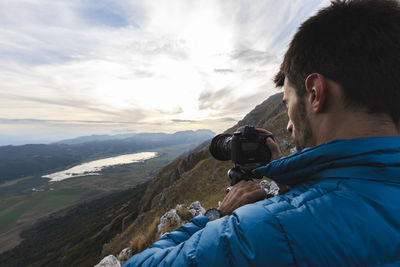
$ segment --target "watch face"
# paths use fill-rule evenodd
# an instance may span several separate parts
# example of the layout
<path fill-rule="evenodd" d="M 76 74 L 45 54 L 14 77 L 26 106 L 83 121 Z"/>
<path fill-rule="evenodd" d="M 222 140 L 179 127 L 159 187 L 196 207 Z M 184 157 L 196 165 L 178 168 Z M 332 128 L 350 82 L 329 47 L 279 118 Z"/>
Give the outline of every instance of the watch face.
<path fill-rule="evenodd" d="M 211 221 L 217 219 L 221 218 L 220 217 L 220 213 L 217 209 L 213 208 L 214 209 L 210 209 L 206 211 L 205 216 Z"/>

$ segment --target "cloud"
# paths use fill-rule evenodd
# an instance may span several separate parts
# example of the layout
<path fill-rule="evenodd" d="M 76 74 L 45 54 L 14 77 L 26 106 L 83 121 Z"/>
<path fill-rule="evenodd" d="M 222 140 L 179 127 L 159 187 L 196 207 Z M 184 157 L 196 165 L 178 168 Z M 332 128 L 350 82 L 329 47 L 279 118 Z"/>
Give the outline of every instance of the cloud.
<path fill-rule="evenodd" d="M 233 99 L 225 104 L 221 109 L 220 112 L 223 115 L 246 113 L 246 114 L 252 110 L 255 106 L 261 103 L 265 100 L 267 96 L 267 92 L 265 91 L 260 91 L 262 92 L 258 92 L 251 94 L 235 99 Z"/>
<path fill-rule="evenodd" d="M 48 98 L 29 96 L 24 96 L 0 93 L 1 100 L 7 102 L 14 101 L 18 105 L 20 111 L 24 111 L 25 108 L 34 110 L 35 108 L 40 107 L 40 109 L 36 114 L 44 114 L 41 116 L 48 114 L 50 110 L 56 110 L 59 112 L 63 111 L 64 112 L 62 116 L 56 114 L 55 119 L 36 119 L 37 122 L 56 122 L 93 123 L 114 123 L 118 124 L 125 123 L 138 123 L 141 121 L 146 119 L 150 113 L 144 109 L 132 107 L 131 108 L 117 109 L 108 106 L 103 107 L 97 102 L 89 99 L 63 98 Z M 96 120 L 85 120 L 85 118 L 96 118 Z M 12 122 L 14 118 L 10 118 Z M 33 121 L 25 121 L 28 123 Z"/>
<path fill-rule="evenodd" d="M 110 115 L 114 115 L 117 113 L 115 112 L 97 107 L 96 108 L 94 103 L 90 103 L 90 101 L 81 100 L 75 99 L 57 99 L 41 98 L 30 96 L 21 96 L 9 95 L 6 97 L 17 99 L 21 101 L 35 102 L 41 104 L 46 104 L 60 106 L 70 107 L 79 109 L 84 110 L 93 111 L 97 113 L 105 114 Z"/>
<path fill-rule="evenodd" d="M 143 70 L 135 70 L 134 73 L 135 76 L 138 77 L 146 78 L 150 78 L 154 76 L 154 73 L 152 72 L 147 71 Z"/>
<path fill-rule="evenodd" d="M 237 119 L 236 119 L 229 117 L 223 117 L 225 118 L 220 118 L 216 121 L 225 122 L 237 122 Z"/>
<path fill-rule="evenodd" d="M 248 63 L 252 64 L 255 63 L 260 65 L 264 65 L 270 63 L 277 63 L 279 58 L 275 55 L 270 54 L 269 52 L 250 49 L 244 49 L 242 50 L 236 50 L 231 53 L 231 57 L 233 60 L 237 60 L 242 63 Z"/>
<path fill-rule="evenodd" d="M 126 133 L 136 133 L 137 131 L 133 129 L 126 128 L 124 129 L 116 129 L 111 131 L 111 133 L 123 134 Z"/>
<path fill-rule="evenodd" d="M 193 123 L 197 121 L 194 120 L 187 120 L 175 119 L 170 120 L 175 123 Z"/>
<path fill-rule="evenodd" d="M 178 106 L 174 108 L 169 110 L 163 110 L 157 109 L 157 112 L 161 113 L 159 114 L 168 115 L 177 115 L 182 113 L 185 111 L 181 108 L 183 107 Z"/>
<path fill-rule="evenodd" d="M 144 123 L 137 122 L 121 121 L 99 121 L 77 120 L 45 120 L 26 118 L 20 119 L 16 119 L 0 118 L 0 124 L 31 124 L 54 125 L 56 124 L 65 126 L 70 125 L 94 124 L 92 125 L 100 124 L 110 124 L 137 124 L 139 125 Z"/>
<path fill-rule="evenodd" d="M 220 122 L 224 123 L 227 122 L 231 123 L 233 122 L 237 122 L 238 120 L 231 117 L 221 117 L 223 118 L 211 119 L 193 120 L 188 120 L 174 119 L 170 120 L 175 123 L 197 123 L 214 122 Z"/>
<path fill-rule="evenodd" d="M 146 11 L 138 2 L 105 0 L 100 2 L 92 0 L 78 1 L 61 0 L 57 1 L 44 1 L 40 0 L 34 1 L 23 0 L 19 1 L 1 1 L 0 6 L 0 34 L 0 59 L 30 66 L 45 64 L 57 64 L 68 61 L 79 59 L 105 56 L 97 52 L 105 47 L 115 46 L 121 37 L 125 47 L 127 46 L 124 35 L 128 28 L 132 36 L 136 35 L 134 30 L 140 28 L 139 24 L 145 23 Z"/>
<path fill-rule="evenodd" d="M 156 36 L 158 35 L 152 36 L 148 35 L 145 40 L 137 41 L 133 42 L 126 47 L 133 53 L 140 54 L 146 56 L 153 56 L 166 55 L 171 57 L 177 60 L 184 60 L 188 58 L 188 54 L 186 44 L 184 40 L 176 38 L 172 35 Z"/>
<path fill-rule="evenodd" d="M 229 98 L 232 88 L 223 88 L 214 92 L 209 91 L 205 91 L 201 93 L 198 99 L 198 106 L 200 110 L 209 109 L 218 109 L 225 104 L 222 103 L 226 100 L 225 99 Z"/>
<path fill-rule="evenodd" d="M 136 27 L 140 27 L 137 23 L 133 23 L 127 19 L 128 14 L 125 14 L 125 11 L 122 6 L 118 5 L 118 2 L 112 1 L 103 0 L 103 1 L 88 0 L 83 3 L 85 4 L 79 5 L 78 12 L 82 20 L 90 24 L 98 26 L 101 25 L 112 27 L 125 27 L 132 24 Z"/>
<path fill-rule="evenodd" d="M 214 68 L 214 72 L 219 73 L 225 74 L 232 73 L 235 71 L 232 69 L 220 69 Z"/>
<path fill-rule="evenodd" d="M 56 127 L 80 125 L 79 133 L 94 131 L 98 133 L 136 127 L 148 131 L 166 131 L 183 130 L 189 127 L 210 128 L 215 131 L 223 129 L 242 117 L 264 98 L 273 93 L 271 79 L 279 66 L 279 62 L 297 26 L 320 7 L 327 4 L 328 0 L 287 1 L 255 0 L 249 5 L 247 0 L 223 1 L 154 0 L 150 1 L 112 0 L 97 1 L 93 0 L 73 1 L 17 0 L 19 1 L 0 1 L 0 112 L 9 122 L 3 121 L 2 131 L 15 133 L 22 132 L 64 132 L 65 128 L 56 131 Z M 23 123 L 34 126 L 25 129 Z"/>
<path fill-rule="evenodd" d="M 224 88 L 213 93 L 208 91 L 203 92 L 199 98 L 199 109 L 210 109 L 212 113 L 211 117 L 221 117 L 232 116 L 238 120 L 242 117 L 240 114 L 246 114 L 252 110 L 255 106 L 261 103 L 270 95 L 268 89 L 264 88 L 265 84 L 261 86 L 259 91 L 254 92 L 245 94 L 241 96 L 234 96 L 234 94 L 230 88 Z"/>

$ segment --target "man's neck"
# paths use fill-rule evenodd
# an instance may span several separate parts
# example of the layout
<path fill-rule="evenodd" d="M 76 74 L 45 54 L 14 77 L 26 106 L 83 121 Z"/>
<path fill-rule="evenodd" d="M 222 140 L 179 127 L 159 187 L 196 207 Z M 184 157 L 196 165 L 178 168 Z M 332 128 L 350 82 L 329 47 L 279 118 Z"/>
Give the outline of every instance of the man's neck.
<path fill-rule="evenodd" d="M 332 116 L 327 115 L 322 117 L 316 125 L 315 138 L 316 144 L 320 144 L 337 139 L 347 139 L 373 137 L 380 137 L 399 136 L 400 134 L 399 130 L 396 124 L 392 121 L 390 117 L 386 115 L 372 115 L 358 112 L 354 112 L 346 111 L 348 112 L 337 113 Z"/>

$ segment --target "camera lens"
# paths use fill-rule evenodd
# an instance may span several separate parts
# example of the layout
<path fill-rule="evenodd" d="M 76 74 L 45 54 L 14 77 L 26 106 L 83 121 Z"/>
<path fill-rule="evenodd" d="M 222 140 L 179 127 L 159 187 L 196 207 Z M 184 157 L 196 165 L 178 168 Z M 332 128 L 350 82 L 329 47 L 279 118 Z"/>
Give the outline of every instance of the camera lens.
<path fill-rule="evenodd" d="M 231 149 L 230 145 L 232 137 L 231 135 L 227 134 L 219 134 L 212 139 L 209 151 L 214 158 L 218 160 L 225 161 L 230 160 L 231 158 Z"/>

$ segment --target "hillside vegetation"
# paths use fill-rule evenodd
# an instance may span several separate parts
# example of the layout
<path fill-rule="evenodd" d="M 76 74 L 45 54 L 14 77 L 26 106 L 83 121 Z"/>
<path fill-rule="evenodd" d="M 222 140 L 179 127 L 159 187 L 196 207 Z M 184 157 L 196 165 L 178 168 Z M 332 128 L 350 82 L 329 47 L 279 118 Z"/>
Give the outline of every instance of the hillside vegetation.
<path fill-rule="evenodd" d="M 139 200 L 143 195 L 147 184 L 142 184 L 135 188 L 111 194 L 96 200 L 89 202 L 84 202 L 76 207 L 59 212 L 44 220 L 30 229 L 22 233 L 22 237 L 26 240 L 14 249 L 0 255 L 0 266 L 13 266 L 17 267 L 22 266 L 94 266 L 99 260 L 99 253 L 102 249 L 103 245 L 122 230 L 137 217 Z"/>

